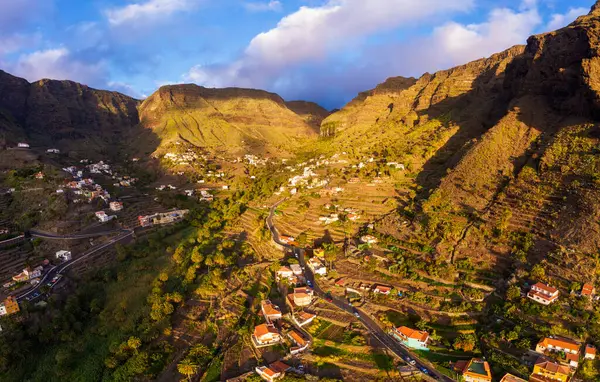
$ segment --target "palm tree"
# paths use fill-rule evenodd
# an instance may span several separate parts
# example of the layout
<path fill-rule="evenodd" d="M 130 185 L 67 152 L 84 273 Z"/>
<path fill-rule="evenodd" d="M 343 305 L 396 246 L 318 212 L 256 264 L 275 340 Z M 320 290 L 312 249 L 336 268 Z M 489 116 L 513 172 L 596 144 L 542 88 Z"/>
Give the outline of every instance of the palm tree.
<path fill-rule="evenodd" d="M 191 381 L 191 376 L 193 376 L 197 371 L 199 367 L 199 366 L 195 364 L 190 360 L 186 358 L 179 363 L 178 362 L 177 368 L 179 372 L 180 373 L 186 376 L 188 381 Z"/>

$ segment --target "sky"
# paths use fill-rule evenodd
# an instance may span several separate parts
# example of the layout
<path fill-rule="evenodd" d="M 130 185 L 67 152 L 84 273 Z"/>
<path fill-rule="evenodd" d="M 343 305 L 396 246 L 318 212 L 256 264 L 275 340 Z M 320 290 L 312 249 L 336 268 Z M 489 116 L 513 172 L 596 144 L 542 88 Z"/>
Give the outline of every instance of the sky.
<path fill-rule="evenodd" d="M 329 109 L 341 107 L 359 92 L 372 88 L 392 76 L 418 77 L 425 73 L 445 69 L 493 54 L 517 44 L 524 44 L 530 35 L 557 29 L 567 25 L 580 15 L 587 14 L 595 0 L 0 0 L 0 69 L 33 82 L 43 78 L 77 81 L 96 88 L 115 90 L 140 99 L 148 96 L 165 84 L 192 83 L 208 87 L 250 87 L 276 92 L 287 100 L 299 99 L 317 102 Z"/>

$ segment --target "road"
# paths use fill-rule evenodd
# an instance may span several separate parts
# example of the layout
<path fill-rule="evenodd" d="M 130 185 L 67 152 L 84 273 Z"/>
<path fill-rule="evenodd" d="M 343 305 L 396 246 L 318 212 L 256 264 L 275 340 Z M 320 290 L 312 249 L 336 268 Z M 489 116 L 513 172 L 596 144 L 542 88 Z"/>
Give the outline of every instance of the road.
<path fill-rule="evenodd" d="M 19 302 L 28 296 L 39 290 L 48 280 L 52 280 L 55 276 L 60 275 L 73 265 L 104 249 L 124 240 L 131 237 L 135 232 L 132 230 L 124 230 L 121 235 L 113 238 L 108 242 L 97 247 L 92 248 L 80 256 L 77 257 L 53 267 L 47 272 L 43 276 L 38 284 L 33 288 L 17 297 L 17 301 Z"/>
<path fill-rule="evenodd" d="M 454 380 L 438 372 L 430 362 L 420 359 L 411 351 L 402 345 L 390 335 L 376 322 L 366 313 L 362 310 L 351 306 L 346 300 L 333 297 L 331 303 L 340 309 L 356 316 L 362 323 L 372 334 L 376 338 L 391 351 L 404 360 L 408 358 L 415 360 L 415 366 L 422 370 L 427 370 L 428 375 L 441 381 L 450 382 L 454 382 Z M 316 281 L 312 270 L 307 266 L 305 258 L 305 250 L 300 248 L 295 247 L 281 241 L 280 236 L 273 222 L 273 216 L 276 209 L 285 199 L 278 202 L 271 207 L 269 215 L 266 220 L 267 225 L 272 235 L 273 241 L 279 245 L 292 250 L 297 257 L 304 270 L 306 279 L 312 283 L 314 292 L 318 296 L 325 299 L 325 293 Z"/>
<path fill-rule="evenodd" d="M 96 237 L 105 236 L 119 232 L 124 233 L 130 231 L 126 229 L 118 229 L 116 230 L 106 231 L 93 233 L 83 234 L 63 235 L 59 235 L 51 233 L 41 231 L 33 230 L 28 231 L 32 237 L 47 239 L 62 240 L 76 240 Z"/>

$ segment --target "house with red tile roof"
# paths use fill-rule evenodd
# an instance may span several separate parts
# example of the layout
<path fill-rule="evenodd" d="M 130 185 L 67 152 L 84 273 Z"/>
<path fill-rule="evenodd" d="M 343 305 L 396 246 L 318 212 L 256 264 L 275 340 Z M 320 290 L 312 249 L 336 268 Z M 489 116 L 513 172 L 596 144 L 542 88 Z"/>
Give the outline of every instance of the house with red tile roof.
<path fill-rule="evenodd" d="M 580 295 L 584 297 L 592 297 L 594 294 L 595 296 L 595 289 L 593 285 L 594 284 L 586 283 L 585 283 L 582 288 L 580 292 Z"/>
<path fill-rule="evenodd" d="M 262 324 L 257 326 L 256 325 L 252 338 L 253 343 L 257 348 L 262 347 L 274 345 L 281 342 L 281 336 L 278 330 L 272 325 Z"/>
<path fill-rule="evenodd" d="M 529 382 L 548 382 L 557 381 L 566 382 L 570 381 L 571 377 L 571 370 L 569 367 L 561 365 L 557 363 L 544 358 L 545 357 L 540 357 L 535 363 L 533 372 L 530 377 Z"/>
<path fill-rule="evenodd" d="M 573 340 L 547 337 L 541 340 L 536 346 L 536 352 L 540 353 L 553 352 L 561 352 L 573 354 L 578 355 L 580 351 L 581 345 Z"/>
<path fill-rule="evenodd" d="M 304 338 L 301 333 L 300 333 L 296 330 L 294 329 L 289 332 L 288 331 L 288 336 L 296 346 L 290 348 L 290 353 L 293 355 L 297 354 L 307 349 L 310 344 L 310 341 L 305 339 Z"/>
<path fill-rule="evenodd" d="M 420 350 L 429 350 L 427 344 L 429 340 L 429 335 L 427 332 L 409 328 L 405 326 L 401 326 L 392 330 L 392 336 L 409 348 Z"/>
<path fill-rule="evenodd" d="M 376 285 L 373 291 L 376 294 L 390 295 L 392 288 L 387 286 L 380 285 Z"/>
<path fill-rule="evenodd" d="M 594 360 L 596 356 L 596 347 L 588 344 L 585 346 L 584 357 L 585 359 L 589 359 Z"/>
<path fill-rule="evenodd" d="M 462 375 L 464 382 L 491 382 L 492 380 L 491 370 L 489 365 L 487 361 L 479 359 L 472 359 L 469 361 L 459 361 L 455 363 L 454 368 L 455 371 Z"/>
<path fill-rule="evenodd" d="M 559 290 L 551 286 L 539 282 L 533 285 L 527 295 L 527 297 L 535 301 L 544 305 L 548 305 L 557 300 L 559 295 Z"/>
<path fill-rule="evenodd" d="M 316 314 L 314 314 L 303 311 L 293 315 L 293 319 L 296 324 L 301 327 L 309 324 L 316 318 Z"/>
<path fill-rule="evenodd" d="M 268 324 L 270 322 L 278 320 L 282 318 L 282 313 L 279 307 L 271 302 L 270 300 L 263 300 L 261 303 L 261 310 L 264 317 Z"/>
<path fill-rule="evenodd" d="M 526 380 L 507 373 L 500 381 L 501 382 L 527 382 Z"/>

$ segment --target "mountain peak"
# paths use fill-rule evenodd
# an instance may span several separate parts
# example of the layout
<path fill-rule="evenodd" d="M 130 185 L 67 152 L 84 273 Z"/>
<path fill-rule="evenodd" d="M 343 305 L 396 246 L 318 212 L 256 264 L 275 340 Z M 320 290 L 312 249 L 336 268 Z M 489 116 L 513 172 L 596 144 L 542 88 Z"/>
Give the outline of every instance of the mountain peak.
<path fill-rule="evenodd" d="M 592 7 L 590 13 L 590 15 L 600 15 L 600 0 L 599 0 L 595 2 L 595 3 Z"/>

